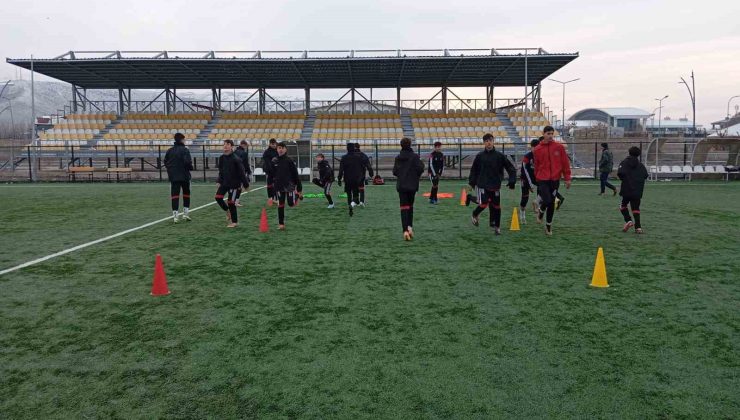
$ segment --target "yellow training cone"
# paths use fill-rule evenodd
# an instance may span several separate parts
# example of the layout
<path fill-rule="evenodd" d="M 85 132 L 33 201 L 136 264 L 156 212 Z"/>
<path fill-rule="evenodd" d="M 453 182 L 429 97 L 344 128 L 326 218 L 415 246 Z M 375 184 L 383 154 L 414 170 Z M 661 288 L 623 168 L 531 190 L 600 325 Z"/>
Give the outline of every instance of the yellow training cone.
<path fill-rule="evenodd" d="M 513 213 L 511 222 L 510 231 L 520 231 L 520 228 L 518 216 L 518 208 L 515 207 Z"/>
<path fill-rule="evenodd" d="M 609 287 L 607 280 L 607 277 L 603 250 L 600 246 L 598 250 L 591 282 L 590 286 L 602 288 Z"/>

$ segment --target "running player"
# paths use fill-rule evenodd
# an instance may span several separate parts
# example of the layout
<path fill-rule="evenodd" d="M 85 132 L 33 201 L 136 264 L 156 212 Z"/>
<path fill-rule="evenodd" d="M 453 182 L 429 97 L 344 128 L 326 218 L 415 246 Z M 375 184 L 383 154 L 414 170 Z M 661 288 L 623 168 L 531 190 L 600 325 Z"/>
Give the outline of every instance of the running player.
<path fill-rule="evenodd" d="M 190 172 L 193 168 L 191 156 L 189 150 L 184 144 L 185 135 L 177 132 L 174 136 L 174 145 L 168 149 L 165 155 L 164 162 L 171 185 L 171 199 L 173 218 L 175 224 L 180 220 L 192 221 L 189 215 L 190 199 L 190 186 L 191 174 Z M 183 200 L 183 211 L 178 218 L 179 201 L 181 191 Z"/>
<path fill-rule="evenodd" d="M 360 155 L 355 150 L 355 145 L 352 143 L 347 143 L 347 153 L 343 155 L 340 161 L 340 165 L 337 180 L 339 185 L 342 186 L 342 182 L 345 181 L 345 191 L 347 195 L 348 208 L 350 217 L 353 216 L 354 210 L 360 201 L 360 186 L 362 183 L 365 166 Z"/>
<path fill-rule="evenodd" d="M 239 158 L 233 152 L 234 148 L 234 144 L 232 140 L 224 140 L 223 149 L 223 154 L 219 157 L 218 164 L 219 173 L 217 182 L 218 188 L 215 196 L 215 200 L 224 211 L 227 212 L 228 228 L 234 228 L 238 226 L 238 220 L 237 209 L 235 203 L 237 190 L 248 187 L 249 183 L 246 177 L 246 172 Z M 223 202 L 226 195 L 228 202 Z"/>
<path fill-rule="evenodd" d="M 474 226 L 479 226 L 479 216 L 490 204 L 493 208 L 489 210 L 489 224 L 496 236 L 501 234 L 500 225 L 501 214 L 500 197 L 500 189 L 505 169 L 508 175 L 507 187 L 514 190 L 516 183 L 516 169 L 509 159 L 502 153 L 496 151 L 493 143 L 494 139 L 492 134 L 488 133 L 483 136 L 484 150 L 477 154 L 470 170 L 469 185 L 475 189 L 478 205 L 472 214 L 471 221 Z"/>
<path fill-rule="evenodd" d="M 541 201 L 540 206 L 540 211 L 537 217 L 538 223 L 542 223 L 542 219 L 546 216 L 545 232 L 547 236 L 552 236 L 552 225 L 555 208 L 555 199 L 558 193 L 561 178 L 564 178 L 566 187 L 569 190 L 571 183 L 571 172 L 570 163 L 564 146 L 553 139 L 554 133 L 554 128 L 550 126 L 546 126 L 543 131 L 544 137 L 533 151 L 535 164 L 535 176 L 538 189 L 538 195 Z"/>
<path fill-rule="evenodd" d="M 266 177 L 266 186 L 268 198 L 267 203 L 268 208 L 272 206 L 275 196 L 274 185 L 272 170 L 272 159 L 278 156 L 276 148 L 277 148 L 277 141 L 273 138 L 269 139 L 268 148 L 262 154 L 263 167 Z"/>
<path fill-rule="evenodd" d="M 287 143 L 279 142 L 276 149 L 278 154 L 272 161 L 272 172 L 274 176 L 274 186 L 278 201 L 278 208 L 279 230 L 285 230 L 285 208 L 286 200 L 289 207 L 295 206 L 302 197 L 302 183 L 299 176 L 297 167 L 294 161 L 287 156 Z"/>
<path fill-rule="evenodd" d="M 429 178 L 432 184 L 430 195 L 429 204 L 438 204 L 438 187 L 444 168 L 444 155 L 442 152 L 442 143 L 438 141 L 434 143 L 434 147 L 428 158 L 428 172 Z"/>
<path fill-rule="evenodd" d="M 312 183 L 323 189 L 324 194 L 329 204 L 328 207 L 330 209 L 334 208 L 334 203 L 331 194 L 331 188 L 334 181 L 334 176 L 333 169 L 329 164 L 322 153 L 318 153 L 316 158 L 319 174 L 319 178 L 313 178 Z"/>
<path fill-rule="evenodd" d="M 245 169 L 246 173 L 247 180 L 250 180 L 251 175 L 252 171 L 249 162 L 249 145 L 246 140 L 241 140 L 239 145 L 234 151 L 237 157 L 239 157 Z M 236 203 L 236 207 L 242 207 L 240 201 L 241 189 L 237 190 Z"/>
<path fill-rule="evenodd" d="M 413 238 L 414 234 L 413 229 L 413 205 L 415 200 L 415 196 L 419 188 L 419 179 L 423 172 L 424 166 L 419 157 L 411 148 L 411 140 L 405 137 L 400 141 L 401 149 L 400 154 L 396 156 L 393 169 L 393 175 L 397 177 L 396 187 L 399 195 L 401 219 L 403 232 L 404 240 L 409 241 Z"/>
<path fill-rule="evenodd" d="M 621 181 L 620 194 L 622 198 L 620 209 L 625 221 L 623 231 L 627 232 L 631 227 L 635 226 L 635 233 L 642 234 L 640 205 L 646 179 L 648 178 L 648 172 L 644 165 L 639 161 L 641 150 L 637 147 L 631 147 L 629 150 L 629 156 L 621 162 L 618 168 L 618 176 Z M 630 217 L 627 205 L 631 207 L 634 223 Z"/>

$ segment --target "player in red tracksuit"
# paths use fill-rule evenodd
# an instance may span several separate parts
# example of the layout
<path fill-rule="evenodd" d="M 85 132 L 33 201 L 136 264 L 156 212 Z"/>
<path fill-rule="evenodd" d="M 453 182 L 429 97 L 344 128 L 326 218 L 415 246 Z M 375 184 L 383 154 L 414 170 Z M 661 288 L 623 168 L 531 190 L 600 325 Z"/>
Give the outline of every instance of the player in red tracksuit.
<path fill-rule="evenodd" d="M 534 189 L 536 185 L 534 170 L 534 158 L 533 151 L 540 141 L 539 139 L 533 139 L 530 144 L 531 150 L 524 155 L 521 162 L 520 173 L 521 195 L 519 214 L 519 218 L 522 224 L 526 224 L 526 209 L 529 199 L 530 194 Z M 533 201 L 533 206 L 537 205 Z"/>
<path fill-rule="evenodd" d="M 569 159 L 564 146 L 553 139 L 554 133 L 554 128 L 550 126 L 546 126 L 543 131 L 544 137 L 540 142 L 533 152 L 535 163 L 535 174 L 538 190 L 538 195 L 541 201 L 540 206 L 540 212 L 537 218 L 538 223 L 542 223 L 543 216 L 546 216 L 545 232 L 547 236 L 552 236 L 552 225 L 555 208 L 555 199 L 557 195 L 561 178 L 564 178 L 566 187 L 568 190 L 571 184 L 571 171 Z"/>

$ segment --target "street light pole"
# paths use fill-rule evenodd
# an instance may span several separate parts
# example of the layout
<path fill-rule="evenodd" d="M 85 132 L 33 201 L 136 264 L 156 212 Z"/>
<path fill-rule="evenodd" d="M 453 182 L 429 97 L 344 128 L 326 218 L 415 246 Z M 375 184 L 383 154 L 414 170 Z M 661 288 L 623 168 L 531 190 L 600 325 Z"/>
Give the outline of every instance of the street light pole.
<path fill-rule="evenodd" d="M 565 120 L 565 111 L 564 113 L 565 107 L 565 86 L 566 84 L 580 80 L 580 78 L 573 79 L 565 82 L 550 78 L 547 79 L 561 84 L 562 86 L 562 97 L 561 120 L 561 130 L 565 131 L 564 130 Z"/>
<path fill-rule="evenodd" d="M 692 119 L 693 117 L 692 126 L 692 138 L 696 137 L 696 109 L 695 86 L 694 73 L 692 69 L 691 77 L 692 83 L 690 87 L 683 77 L 681 77 L 681 82 L 678 84 L 684 84 L 688 90 L 692 104 Z"/>
<path fill-rule="evenodd" d="M 730 117 L 729 110 L 730 112 L 730 103 L 733 99 L 738 98 L 740 97 L 740 95 L 737 95 L 730 97 L 728 101 L 727 108 L 727 119 L 731 118 Z"/>
<path fill-rule="evenodd" d="M 659 116 L 659 120 L 658 133 L 660 136 L 661 130 L 662 114 L 662 110 L 663 106 L 662 105 L 662 101 L 669 97 L 666 94 L 664 97 L 659 99 L 658 98 L 654 99 L 659 102 L 659 108 L 658 106 Z"/>

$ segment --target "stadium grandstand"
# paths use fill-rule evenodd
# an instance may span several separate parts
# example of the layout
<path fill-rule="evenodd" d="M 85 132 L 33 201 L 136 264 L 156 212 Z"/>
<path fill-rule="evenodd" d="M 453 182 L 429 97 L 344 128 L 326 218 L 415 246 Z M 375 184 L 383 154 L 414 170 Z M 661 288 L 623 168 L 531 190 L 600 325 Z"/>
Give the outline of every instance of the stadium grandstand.
<path fill-rule="evenodd" d="M 141 159 L 141 168 L 153 166 L 161 170 L 159 158 L 176 131 L 185 134 L 187 143 L 204 162 L 219 155 L 223 139 L 247 140 L 254 151 L 263 149 L 270 138 L 291 142 L 303 163 L 310 154 L 331 151 L 349 141 L 375 147 L 376 164 L 380 164 L 387 149 L 396 149 L 399 137 L 411 137 L 419 148 L 440 141 L 468 154 L 480 148 L 480 136 L 490 132 L 510 154 L 522 153 L 530 139 L 536 137 L 549 122 L 540 94 L 542 80 L 577 58 L 578 54 L 554 54 L 539 48 L 511 49 L 300 51 L 208 51 L 98 52 L 70 51 L 52 59 L 6 59 L 10 63 L 72 84 L 72 96 L 68 112 L 53 116 L 51 125 L 41 130 L 30 148 L 41 167 L 45 158 L 60 159 L 60 170 L 65 164 L 118 165 L 119 154 L 125 156 L 124 165 L 129 165 L 132 158 Z M 302 89 L 305 93 L 304 101 L 278 101 L 267 92 L 271 89 Z M 369 88 L 395 88 L 396 100 L 368 100 L 359 90 Z M 344 94 L 334 102 L 311 101 L 311 92 L 317 89 L 346 89 Z M 204 103 L 183 100 L 177 92 L 187 89 L 209 89 L 212 100 Z M 94 89 L 117 89 L 119 98 L 116 102 L 90 101 L 87 92 Z M 433 97 L 426 99 L 402 98 L 402 90 L 410 88 L 439 88 Z M 460 99 L 452 89 L 466 87 L 485 88 L 486 99 Z M 225 89 L 255 89 L 245 101 L 223 101 L 221 93 Z M 495 98 L 495 89 L 500 87 L 524 87 L 525 95 L 519 98 Z M 156 89 L 161 91 L 153 101 L 132 101 L 132 89 Z"/>

